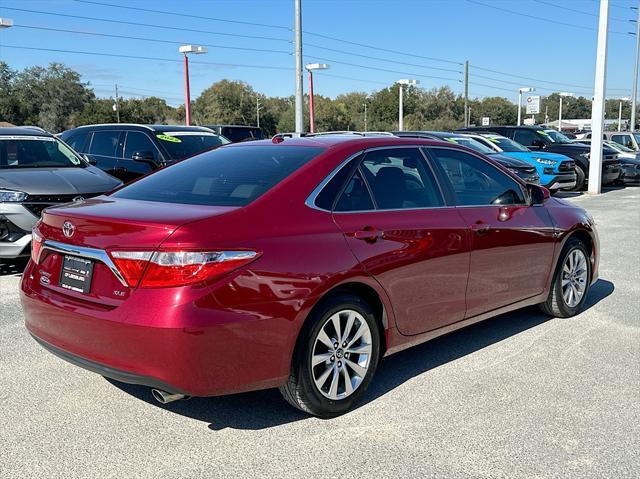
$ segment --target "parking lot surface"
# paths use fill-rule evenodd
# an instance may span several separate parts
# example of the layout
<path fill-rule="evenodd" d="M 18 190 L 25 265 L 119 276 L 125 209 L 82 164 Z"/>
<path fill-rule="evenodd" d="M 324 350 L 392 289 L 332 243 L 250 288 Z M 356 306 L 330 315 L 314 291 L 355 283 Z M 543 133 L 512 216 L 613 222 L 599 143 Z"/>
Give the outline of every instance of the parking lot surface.
<path fill-rule="evenodd" d="M 215 398 L 199 398 L 161 406 L 153 401 L 149 389 L 115 383 L 71 365 L 44 351 L 26 332 L 17 294 L 22 262 L 0 266 L 0 474 L 1 478 L 216 477 L 511 477 L 638 477 L 640 462 L 640 187 L 613 190 L 599 197 L 579 196 L 568 199 L 594 214 L 601 240 L 600 280 L 591 288 L 587 311 L 572 319 L 552 319 L 531 308 L 507 314 L 400 353 L 384 360 L 363 402 L 353 411 L 334 420 L 313 419 L 289 407 L 274 390 Z"/>

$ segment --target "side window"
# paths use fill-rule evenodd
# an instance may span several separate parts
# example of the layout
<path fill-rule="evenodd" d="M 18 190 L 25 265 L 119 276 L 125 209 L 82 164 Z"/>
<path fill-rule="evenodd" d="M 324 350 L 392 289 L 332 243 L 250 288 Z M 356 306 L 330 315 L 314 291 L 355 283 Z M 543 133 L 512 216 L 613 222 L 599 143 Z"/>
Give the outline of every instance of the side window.
<path fill-rule="evenodd" d="M 436 159 L 437 163 L 450 181 L 454 191 L 457 205 L 464 206 L 475 206 L 521 204 L 525 204 L 525 198 L 519 184 L 507 175 L 483 160 L 467 153 L 451 149 L 429 148 L 429 153 Z"/>
<path fill-rule="evenodd" d="M 372 191 L 378 209 L 406 209 L 443 206 L 443 201 L 434 178 L 425 164 L 424 159 L 418 148 L 398 148 L 377 150 L 367 153 L 362 163 L 361 168 Z"/>
<path fill-rule="evenodd" d="M 334 211 L 340 211 L 344 212 L 351 211 L 360 211 L 373 210 L 374 208 L 373 202 L 366 185 L 363 179 L 359 168 L 358 168 L 346 185 L 341 195 L 336 204 Z"/>
<path fill-rule="evenodd" d="M 124 152 L 124 159 L 131 159 L 134 153 L 151 153 L 154 159 L 158 159 L 158 154 L 157 149 L 153 143 L 145 133 L 133 131 L 129 131 L 126 136 Z"/>
<path fill-rule="evenodd" d="M 83 153 L 87 150 L 84 147 L 89 133 L 80 133 L 70 137 L 66 142 L 71 148 L 78 152 Z"/>
<path fill-rule="evenodd" d="M 631 148 L 633 147 L 632 142 L 630 135 L 612 135 L 612 141 L 627 147 Z"/>
<path fill-rule="evenodd" d="M 532 146 L 535 140 L 541 140 L 540 136 L 534 131 L 525 129 L 519 129 L 515 131 L 513 139 L 517 142 L 527 147 Z"/>
<path fill-rule="evenodd" d="M 119 145 L 120 132 L 111 130 L 112 131 L 98 131 L 94 132 L 89 151 L 90 154 L 97 155 L 115 157 L 117 154 L 118 145 Z"/>
<path fill-rule="evenodd" d="M 353 171 L 355 165 L 359 163 L 361 156 L 351 161 L 336 173 L 330 181 L 325 185 L 317 196 L 314 203 L 316 207 L 331 211 L 338 196 L 342 190 L 343 186 Z"/>

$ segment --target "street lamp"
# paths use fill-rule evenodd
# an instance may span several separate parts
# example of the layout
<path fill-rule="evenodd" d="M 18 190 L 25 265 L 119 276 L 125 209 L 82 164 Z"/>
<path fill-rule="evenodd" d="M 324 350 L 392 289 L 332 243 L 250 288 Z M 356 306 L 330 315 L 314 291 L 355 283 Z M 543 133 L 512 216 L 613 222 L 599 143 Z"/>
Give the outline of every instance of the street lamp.
<path fill-rule="evenodd" d="M 518 90 L 518 106 L 517 125 L 520 126 L 521 124 L 521 115 L 522 97 L 522 93 L 526 93 L 535 91 L 535 88 L 531 87 L 523 87 Z"/>
<path fill-rule="evenodd" d="M 403 86 L 415 85 L 419 84 L 419 80 L 411 79 L 401 79 L 396 82 L 399 86 L 399 117 L 398 126 L 399 124 L 398 130 L 403 132 Z"/>
<path fill-rule="evenodd" d="M 565 92 L 560 92 L 559 95 L 559 114 L 558 127 L 558 131 L 562 132 L 562 115 L 563 101 L 563 97 L 571 97 L 575 95 L 573 93 Z"/>
<path fill-rule="evenodd" d="M 618 131 L 621 131 L 622 113 L 623 102 L 625 101 L 629 101 L 631 99 L 627 97 L 624 97 L 619 99 L 619 107 L 618 126 Z"/>
<path fill-rule="evenodd" d="M 0 29 L 4 29 L 9 28 L 13 26 L 13 21 L 12 19 L 4 18 L 0 18 Z"/>
<path fill-rule="evenodd" d="M 203 54 L 207 52 L 207 48 L 202 46 L 192 45 L 183 45 L 179 47 L 179 53 L 184 54 L 184 77 L 185 99 L 185 124 L 188 126 L 191 122 L 190 94 L 189 77 L 189 71 L 188 54 Z"/>
<path fill-rule="evenodd" d="M 367 124 L 367 110 L 368 106 L 367 103 L 365 103 L 363 104 L 364 108 L 364 130 L 365 132 L 368 131 Z"/>
<path fill-rule="evenodd" d="M 313 70 L 324 70 L 329 68 L 329 65 L 321 63 L 314 63 L 312 64 L 307 64 L 305 67 L 309 74 L 309 105 L 310 127 L 310 132 L 314 134 L 315 128 L 314 105 L 313 80 Z"/>

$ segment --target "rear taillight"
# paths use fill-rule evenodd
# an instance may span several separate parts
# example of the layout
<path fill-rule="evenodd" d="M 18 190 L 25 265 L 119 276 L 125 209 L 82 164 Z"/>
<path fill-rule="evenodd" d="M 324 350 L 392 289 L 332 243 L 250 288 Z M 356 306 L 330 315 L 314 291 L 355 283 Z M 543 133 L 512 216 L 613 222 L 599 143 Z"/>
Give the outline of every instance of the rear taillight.
<path fill-rule="evenodd" d="M 211 279 L 223 275 L 251 262 L 258 256 L 258 252 L 249 250 L 235 250 L 233 251 L 216 251 L 212 252 L 192 251 L 171 251 L 147 252 L 115 251 L 110 253 L 117 267 L 124 277 L 130 287 L 154 288 L 179 286 Z"/>
<path fill-rule="evenodd" d="M 31 250 L 31 258 L 34 263 L 38 263 L 39 257 L 43 242 L 43 239 L 35 229 L 32 231 Z"/>

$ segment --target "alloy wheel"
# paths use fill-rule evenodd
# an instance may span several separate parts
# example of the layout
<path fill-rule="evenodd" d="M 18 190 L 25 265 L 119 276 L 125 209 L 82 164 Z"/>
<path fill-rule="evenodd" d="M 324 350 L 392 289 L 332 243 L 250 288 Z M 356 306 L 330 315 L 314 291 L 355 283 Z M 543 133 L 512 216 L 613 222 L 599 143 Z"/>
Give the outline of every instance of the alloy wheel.
<path fill-rule="evenodd" d="M 563 266 L 561 286 L 563 298 L 566 305 L 572 308 L 576 307 L 581 301 L 584 295 L 587 286 L 588 276 L 587 258 L 582 250 L 578 249 L 573 249 L 568 255 Z"/>

